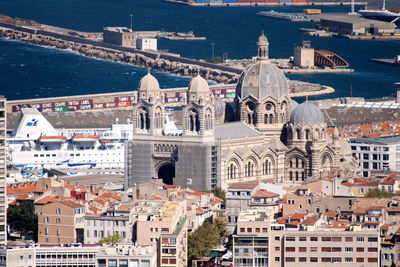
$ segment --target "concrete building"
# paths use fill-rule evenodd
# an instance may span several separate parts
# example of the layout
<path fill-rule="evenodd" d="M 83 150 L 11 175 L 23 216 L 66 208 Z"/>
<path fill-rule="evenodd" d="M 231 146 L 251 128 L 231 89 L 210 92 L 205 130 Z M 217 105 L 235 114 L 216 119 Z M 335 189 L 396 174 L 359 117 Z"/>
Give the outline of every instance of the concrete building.
<path fill-rule="evenodd" d="M 97 263 L 96 267 L 106 267 L 110 266 L 121 267 L 157 267 L 157 252 L 155 248 L 151 246 L 144 247 L 129 245 L 118 245 L 116 246 L 107 246 L 103 248 L 97 253 L 96 258 Z"/>
<path fill-rule="evenodd" d="M 299 266 L 328 266 L 353 264 L 360 265 L 367 267 L 374 267 L 378 266 L 379 258 L 379 231 L 325 231 L 317 230 L 315 231 L 305 231 L 301 232 L 297 231 L 286 231 L 284 242 L 284 267 Z"/>
<path fill-rule="evenodd" d="M 97 267 L 96 262 L 96 255 L 103 248 L 99 246 L 94 247 L 92 246 L 82 246 L 80 245 L 64 247 L 56 246 L 43 246 L 43 247 L 34 245 L 30 247 L 9 247 L 0 249 L 0 267 L 29 267 L 66 266 L 93 267 Z"/>
<path fill-rule="evenodd" d="M 136 41 L 136 48 L 140 50 L 152 50 L 157 51 L 157 39 L 153 38 L 138 38 Z"/>
<path fill-rule="evenodd" d="M 6 161 L 7 152 L 6 147 L 7 147 L 6 142 L 6 100 L 4 96 L 0 96 L 0 246 L 3 246 L 7 244 L 7 224 L 6 193 L 6 178 L 7 174 Z"/>
<path fill-rule="evenodd" d="M 305 67 L 314 67 L 314 48 L 311 47 L 311 45 L 310 41 L 303 41 L 303 42 L 302 46 L 295 46 L 294 49 L 294 65 L 300 67 L 304 68 Z"/>
<path fill-rule="evenodd" d="M 60 200 L 54 199 L 54 201 L 44 203 L 38 200 L 35 204 L 36 213 L 38 214 L 38 243 L 45 245 L 49 244 L 53 245 L 58 244 L 65 244 L 78 242 L 83 243 L 84 234 L 83 230 L 85 210 L 84 206 L 71 200 Z"/>
<path fill-rule="evenodd" d="M 400 171 L 400 134 L 395 136 L 386 136 L 371 138 L 353 138 L 349 140 L 351 147 L 353 155 L 359 159 L 360 165 L 362 172 L 362 177 L 369 177 L 373 171 Z"/>
<path fill-rule="evenodd" d="M 330 16 L 324 16 L 320 21 L 322 27 L 327 28 L 331 31 L 339 33 L 348 34 L 355 34 L 355 33 L 363 35 L 376 35 L 384 33 L 394 33 L 396 26 L 394 23 L 387 22 L 363 18 L 358 16 L 340 15 L 334 15 Z"/>
<path fill-rule="evenodd" d="M 137 33 L 125 27 L 105 27 L 103 31 L 103 42 L 114 44 L 122 46 L 136 48 L 136 45 Z"/>
<path fill-rule="evenodd" d="M 299 105 L 290 99 L 288 82 L 282 71 L 268 61 L 269 42 L 263 33 L 258 40 L 258 61 L 247 68 L 242 74 L 237 85 L 234 109 L 223 101 L 215 99 L 206 81 L 200 76 L 193 78 L 189 85 L 187 93 L 182 96 L 182 110 L 177 113 L 182 124 L 182 130 L 172 134 L 164 133 L 165 102 L 157 80 L 149 73 L 140 81 L 136 100 L 133 104 L 133 141 L 129 141 L 126 147 L 125 178 L 125 188 L 157 178 L 168 184 L 180 185 L 202 191 L 210 190 L 216 187 L 228 188 L 229 184 L 240 182 L 253 182 L 266 181 L 296 184 L 300 183 L 310 176 L 321 177 L 333 169 L 342 168 L 354 173 L 358 171 L 357 164 L 353 158 L 347 142 L 339 137 L 338 133 L 330 140 L 327 134 L 327 125 L 319 108 L 307 101 Z"/>

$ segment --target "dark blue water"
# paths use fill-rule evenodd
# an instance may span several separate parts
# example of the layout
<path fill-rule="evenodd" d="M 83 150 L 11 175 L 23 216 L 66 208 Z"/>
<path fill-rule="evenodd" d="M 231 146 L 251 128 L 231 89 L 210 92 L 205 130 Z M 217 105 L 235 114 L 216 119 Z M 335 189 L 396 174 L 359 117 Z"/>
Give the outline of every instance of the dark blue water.
<path fill-rule="evenodd" d="M 255 12 L 273 9 L 258 7 L 193 7 L 163 2 L 162 0 L 38 0 L 32 1 L 24 0 L 0 1 L 0 13 L 12 16 L 32 19 L 42 23 L 84 31 L 101 31 L 104 26 L 130 26 L 130 14 L 133 14 L 133 28 L 139 30 L 160 30 L 185 32 L 191 30 L 208 38 L 204 41 L 175 41 L 159 40 L 159 48 L 166 49 L 190 58 L 206 58 L 211 56 L 211 43 L 215 43 L 215 56 L 221 56 L 225 52 L 231 59 L 250 58 L 256 54 L 256 42 L 263 24 L 270 43 L 270 58 L 286 58 L 293 55 L 293 46 L 309 39 L 315 48 L 323 48 L 337 53 L 348 61 L 356 72 L 352 74 L 338 75 L 333 74 L 315 75 L 288 75 L 289 78 L 324 84 L 334 87 L 336 92 L 333 96 L 349 96 L 351 84 L 353 88 L 353 96 L 378 97 L 392 94 L 396 90 L 392 83 L 400 81 L 400 68 L 368 62 L 368 58 L 380 58 L 393 57 L 400 52 L 400 41 L 361 41 L 331 38 L 304 37 L 297 29 L 301 27 L 314 27 L 313 23 L 294 23 L 255 16 Z M 55 96 L 70 94 L 76 94 L 131 90 L 136 88 L 141 77 L 147 72 L 143 68 L 82 57 L 73 53 L 7 41 L 0 41 L 0 92 L 10 99 Z M 162 88 L 187 85 L 190 79 L 163 73 L 155 73 Z M 330 12 L 347 11 L 350 7 L 321 7 L 322 11 Z M 281 7 L 274 10 L 289 12 L 301 12 L 303 7 Z"/>

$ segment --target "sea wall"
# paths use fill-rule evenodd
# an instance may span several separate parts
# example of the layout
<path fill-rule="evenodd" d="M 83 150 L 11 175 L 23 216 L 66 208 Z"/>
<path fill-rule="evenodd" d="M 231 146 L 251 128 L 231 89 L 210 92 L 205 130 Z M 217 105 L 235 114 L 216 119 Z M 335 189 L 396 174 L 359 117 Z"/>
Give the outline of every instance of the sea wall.
<path fill-rule="evenodd" d="M 185 76 L 194 76 L 198 73 L 205 78 L 227 84 L 237 82 L 240 70 L 196 60 L 184 58 L 168 54 L 161 54 L 143 51 L 138 51 L 134 49 L 122 47 L 93 40 L 85 39 L 49 31 L 22 27 L 0 23 L 0 37 L 11 39 L 38 45 L 55 47 L 61 49 L 70 49 L 86 56 L 121 62 L 172 73 Z"/>

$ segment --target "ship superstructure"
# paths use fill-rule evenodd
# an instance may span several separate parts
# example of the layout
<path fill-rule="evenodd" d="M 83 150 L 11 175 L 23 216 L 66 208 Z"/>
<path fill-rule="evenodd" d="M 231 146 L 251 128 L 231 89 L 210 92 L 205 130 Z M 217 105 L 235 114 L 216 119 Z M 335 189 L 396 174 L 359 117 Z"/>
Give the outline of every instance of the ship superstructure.
<path fill-rule="evenodd" d="M 21 110 L 21 116 L 18 121 L 17 126 L 7 138 L 8 142 L 7 146 L 8 152 L 8 156 L 7 160 L 9 165 L 27 172 L 37 170 L 47 169 L 66 170 L 92 169 L 113 170 L 123 170 L 124 166 L 124 142 L 132 137 L 132 122 L 121 124 L 116 121 L 109 128 L 87 129 L 56 129 L 49 122 L 36 108 L 27 108 Z"/>

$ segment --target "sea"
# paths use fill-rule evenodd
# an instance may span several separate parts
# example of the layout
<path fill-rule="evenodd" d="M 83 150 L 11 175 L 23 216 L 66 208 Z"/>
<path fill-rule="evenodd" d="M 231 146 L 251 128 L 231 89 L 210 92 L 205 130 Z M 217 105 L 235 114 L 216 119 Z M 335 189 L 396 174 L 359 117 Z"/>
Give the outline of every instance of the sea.
<path fill-rule="evenodd" d="M 400 82 L 400 67 L 385 65 L 369 62 L 368 58 L 391 58 L 400 53 L 400 41 L 366 41 L 305 36 L 298 29 L 302 27 L 315 27 L 316 23 L 306 22 L 292 22 L 256 16 L 258 11 L 302 12 L 304 7 L 195 7 L 165 2 L 161 0 L 14 0 L 0 2 L 0 13 L 14 17 L 31 19 L 41 23 L 82 31 L 99 32 L 106 26 L 130 26 L 132 16 L 133 30 L 159 30 L 173 32 L 186 32 L 191 31 L 208 39 L 201 41 L 182 41 L 158 40 L 158 47 L 185 57 L 199 59 L 211 57 L 214 47 L 214 55 L 222 57 L 225 53 L 228 59 L 248 59 L 256 55 L 256 42 L 263 28 L 270 42 L 270 58 L 288 58 L 293 55 L 293 47 L 305 41 L 311 41 L 311 45 L 317 49 L 325 49 L 336 53 L 348 61 L 355 72 L 350 74 L 320 74 L 298 75 L 288 74 L 287 78 L 326 85 L 335 88 L 335 93 L 325 96 L 314 97 L 314 99 L 350 96 L 351 90 L 353 96 L 371 98 L 391 96 L 396 92 L 395 82 Z M 85 57 L 73 51 L 39 46 L 4 39 L 0 39 L 0 93 L 10 99 L 19 99 L 128 91 L 136 90 L 140 79 L 147 73 L 146 69 L 132 65 Z M 158 79 L 161 88 L 180 87 L 188 86 L 191 78 L 152 70 L 153 75 Z M 325 12 L 349 12 L 350 6 L 314 6 Z"/>

